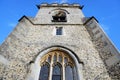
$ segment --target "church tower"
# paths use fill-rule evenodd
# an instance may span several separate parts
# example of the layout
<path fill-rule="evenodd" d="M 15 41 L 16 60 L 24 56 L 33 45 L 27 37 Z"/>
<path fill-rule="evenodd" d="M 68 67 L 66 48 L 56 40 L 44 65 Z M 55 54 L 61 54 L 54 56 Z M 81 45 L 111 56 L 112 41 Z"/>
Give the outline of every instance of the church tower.
<path fill-rule="evenodd" d="M 24 16 L 21 18 L 13 31 L 8 37 L 5 41 L 0 47 L 0 80 L 120 80 L 120 54 L 109 39 L 101 28 L 97 20 L 94 16 L 90 17 L 85 17 L 82 11 L 83 6 L 82 6 L 78 4 L 59 4 L 53 3 L 55 4 L 45 4 L 37 5 L 37 6 L 39 10 L 37 14 L 34 18 L 30 17 Z"/>

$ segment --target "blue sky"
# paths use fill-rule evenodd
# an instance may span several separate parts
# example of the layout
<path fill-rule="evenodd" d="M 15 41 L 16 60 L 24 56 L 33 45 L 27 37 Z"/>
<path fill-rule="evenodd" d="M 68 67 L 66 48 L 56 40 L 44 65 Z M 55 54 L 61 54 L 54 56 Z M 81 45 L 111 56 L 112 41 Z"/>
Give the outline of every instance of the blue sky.
<path fill-rule="evenodd" d="M 75 3 L 79 3 L 80 5 L 84 5 L 83 12 L 86 17 L 88 17 L 95 16 L 99 22 L 99 23 L 108 36 L 115 45 L 119 51 L 120 49 L 120 21 L 120 0 L 0 0 L 0 45 L 4 41 L 14 28 L 17 25 L 18 21 L 23 15 L 30 16 L 34 17 L 36 14 L 38 10 L 36 6 L 38 4 L 40 4 L 44 2 L 51 3 L 56 3 L 54 2 L 61 3 L 71 3 L 69 4 Z"/>

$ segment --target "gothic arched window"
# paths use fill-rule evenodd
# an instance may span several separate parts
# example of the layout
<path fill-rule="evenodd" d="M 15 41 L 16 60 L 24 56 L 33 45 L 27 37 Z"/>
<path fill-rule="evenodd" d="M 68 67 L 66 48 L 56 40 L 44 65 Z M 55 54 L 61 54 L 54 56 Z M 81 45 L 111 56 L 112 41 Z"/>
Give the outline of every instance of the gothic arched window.
<path fill-rule="evenodd" d="M 39 80 L 76 80 L 78 79 L 73 77 L 75 76 L 77 77 L 75 64 L 73 60 L 66 52 L 58 50 L 54 50 L 56 51 L 52 51 L 48 53 L 41 58 L 40 65 L 41 65 L 40 72 Z"/>
<path fill-rule="evenodd" d="M 61 80 L 61 67 L 59 65 L 55 65 L 53 68 L 52 76 L 52 80 Z"/>
<path fill-rule="evenodd" d="M 49 74 L 49 67 L 45 62 L 45 64 L 41 66 L 40 75 L 39 80 L 48 80 Z"/>
<path fill-rule="evenodd" d="M 65 80 L 74 80 L 73 77 L 73 68 L 69 65 L 68 64 L 65 68 Z"/>

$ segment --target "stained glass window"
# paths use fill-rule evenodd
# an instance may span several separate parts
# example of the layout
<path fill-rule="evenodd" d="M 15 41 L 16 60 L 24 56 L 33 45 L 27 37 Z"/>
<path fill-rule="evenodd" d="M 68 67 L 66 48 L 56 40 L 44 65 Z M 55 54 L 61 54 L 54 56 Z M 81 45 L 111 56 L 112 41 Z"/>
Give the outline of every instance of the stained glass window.
<path fill-rule="evenodd" d="M 67 57 L 64 58 L 64 63 L 67 63 L 68 61 Z"/>
<path fill-rule="evenodd" d="M 65 52 L 59 51 L 53 51 L 55 52 L 50 52 L 44 56 L 43 57 L 42 59 L 41 57 L 41 64 L 43 64 L 42 66 L 41 67 L 39 78 L 39 80 L 63 80 L 63 77 L 65 77 L 65 80 L 77 80 L 76 69 L 74 63 L 74 62 L 69 55 L 68 56 Z M 65 75 L 62 74 L 64 73 Z M 46 63 L 44 64 L 42 63 Z"/>
<path fill-rule="evenodd" d="M 46 64 L 42 66 L 40 71 L 40 75 L 39 80 L 48 80 L 49 74 L 49 66 Z"/>
<path fill-rule="evenodd" d="M 57 62 L 57 55 L 54 55 L 54 62 Z"/>
<path fill-rule="evenodd" d="M 67 67 L 66 65 L 65 72 L 65 80 L 74 80 L 73 77 L 73 68 L 72 67 L 68 65 Z"/>
<path fill-rule="evenodd" d="M 52 80 L 61 80 L 61 69 L 59 65 L 55 65 L 53 68 Z"/>
<path fill-rule="evenodd" d="M 63 56 L 59 55 L 59 62 L 62 62 L 62 57 Z"/>
<path fill-rule="evenodd" d="M 50 63 L 51 61 L 51 56 L 49 56 L 47 61 Z"/>

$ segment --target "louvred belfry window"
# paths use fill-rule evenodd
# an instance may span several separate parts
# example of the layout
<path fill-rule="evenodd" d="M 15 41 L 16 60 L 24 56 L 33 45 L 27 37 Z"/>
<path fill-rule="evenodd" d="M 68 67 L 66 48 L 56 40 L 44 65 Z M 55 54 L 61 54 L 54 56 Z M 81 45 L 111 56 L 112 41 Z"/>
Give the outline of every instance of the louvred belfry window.
<path fill-rule="evenodd" d="M 73 60 L 66 52 L 58 50 L 53 50 L 55 51 L 52 51 L 43 56 L 40 62 L 41 69 L 40 70 L 39 80 L 76 80 L 75 75 L 76 77 L 76 68 Z"/>
<path fill-rule="evenodd" d="M 56 11 L 52 17 L 53 18 L 52 22 L 66 22 L 67 21 L 66 18 L 66 13 L 65 12 L 60 10 L 61 11 Z"/>

